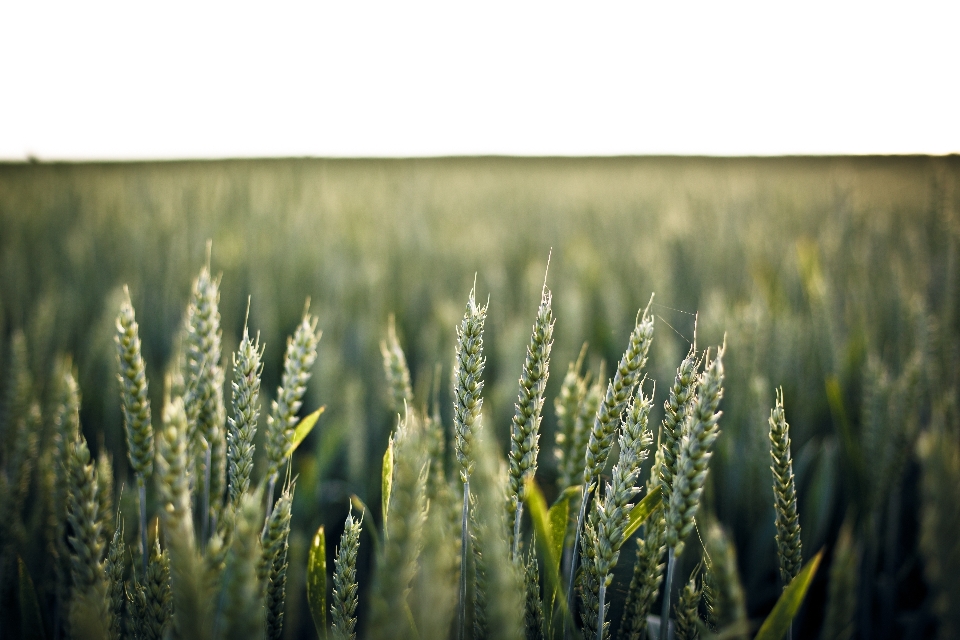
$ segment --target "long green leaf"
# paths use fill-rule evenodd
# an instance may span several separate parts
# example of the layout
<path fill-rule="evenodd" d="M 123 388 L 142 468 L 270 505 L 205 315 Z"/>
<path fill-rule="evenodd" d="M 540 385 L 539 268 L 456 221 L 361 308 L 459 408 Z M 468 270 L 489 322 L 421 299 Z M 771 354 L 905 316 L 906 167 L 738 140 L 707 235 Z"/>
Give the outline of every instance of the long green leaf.
<path fill-rule="evenodd" d="M 391 437 L 383 457 L 382 466 L 381 493 L 382 521 L 383 531 L 387 532 L 388 509 L 392 490 L 394 459 L 394 442 Z"/>
<path fill-rule="evenodd" d="M 551 527 L 551 533 L 552 537 L 550 541 L 554 554 L 553 559 L 559 561 L 562 556 L 570 508 L 569 509 L 571 499 L 580 495 L 580 485 L 575 485 L 564 490 L 551 507 L 548 512 L 548 517 Z"/>
<path fill-rule="evenodd" d="M 631 537 L 650 515 L 654 511 L 659 507 L 662 501 L 662 488 L 658 485 L 645 496 L 630 512 L 628 524 L 625 529 L 618 548 Z"/>
<path fill-rule="evenodd" d="M 524 500 L 533 522 L 539 547 L 545 560 L 546 569 L 546 582 L 549 595 L 548 601 L 560 602 L 563 615 L 572 624 L 572 617 L 566 605 L 566 598 L 564 597 L 559 570 L 560 556 L 556 551 L 554 544 L 555 538 L 549 510 L 547 508 L 545 498 L 533 478 L 528 477 L 525 483 Z M 563 522 L 564 532 L 566 527 L 566 518 Z M 562 551 L 562 532 L 560 535 Z M 551 611 L 548 619 L 553 617 Z"/>
<path fill-rule="evenodd" d="M 309 552 L 307 567 L 307 592 L 309 607 L 320 640 L 326 639 L 326 547 L 324 527 L 321 525 L 313 539 Z"/>
<path fill-rule="evenodd" d="M 815 575 L 822 557 L 823 549 L 810 560 L 806 564 L 800 572 L 790 583 L 781 595 L 773 609 L 760 628 L 755 640 L 781 640 L 787 632 L 792 621 L 799 610 Z"/>
<path fill-rule="evenodd" d="M 33 582 L 26 569 L 24 562 L 18 554 L 19 601 L 21 624 L 21 637 L 25 640 L 44 640 L 45 634 L 43 620 Z"/>
<path fill-rule="evenodd" d="M 325 410 L 325 405 L 321 407 L 301 420 L 297 425 L 295 429 L 291 453 L 296 450 L 313 429 L 319 417 Z"/>

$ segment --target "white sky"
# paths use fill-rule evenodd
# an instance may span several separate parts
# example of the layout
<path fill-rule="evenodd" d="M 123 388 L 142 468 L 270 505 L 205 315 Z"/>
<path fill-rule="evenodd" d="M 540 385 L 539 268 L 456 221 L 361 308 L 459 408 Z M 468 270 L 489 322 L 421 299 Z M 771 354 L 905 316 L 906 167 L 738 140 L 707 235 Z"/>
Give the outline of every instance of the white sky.
<path fill-rule="evenodd" d="M 752 155 L 862 153 L 960 153 L 960 2 L 887 4 L 874 2 L 680 2 L 481 2 L 260 2 L 255 4 L 191 2 L 43 2 L 0 0 L 0 159 L 110 159 L 264 156 L 405 156 L 478 154 L 561 155 L 658 154 Z"/>

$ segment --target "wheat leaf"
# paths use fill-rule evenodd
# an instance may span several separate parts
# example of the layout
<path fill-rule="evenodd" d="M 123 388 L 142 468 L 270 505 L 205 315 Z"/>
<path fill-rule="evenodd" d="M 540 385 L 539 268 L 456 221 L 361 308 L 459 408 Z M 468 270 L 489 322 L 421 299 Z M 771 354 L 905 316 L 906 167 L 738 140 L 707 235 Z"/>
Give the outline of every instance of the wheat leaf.
<path fill-rule="evenodd" d="M 19 602 L 21 622 L 21 635 L 24 640 L 31 639 L 43 640 L 45 635 L 43 622 L 34 585 L 23 561 L 18 554 L 17 558 L 19 579 Z"/>
<path fill-rule="evenodd" d="M 290 449 L 291 455 L 309 434 L 314 427 L 319 417 L 325 410 L 325 405 L 321 407 L 301 420 L 296 426 L 294 434 L 292 448 Z"/>
<path fill-rule="evenodd" d="M 762 625 L 754 640 L 781 640 L 786 633 L 793 619 L 798 612 L 815 575 L 822 557 L 823 551 L 821 550 L 810 560 L 782 593 L 775 606 Z"/>
<path fill-rule="evenodd" d="M 309 551 L 307 567 L 307 596 L 311 613 L 318 635 L 322 639 L 326 639 L 326 555 L 325 532 L 322 524 L 315 535 Z"/>
<path fill-rule="evenodd" d="M 620 546 L 632 536 L 636 531 L 656 509 L 660 506 L 662 499 L 662 486 L 657 484 L 631 511 L 629 517 L 628 524 L 624 530 L 621 540 Z"/>

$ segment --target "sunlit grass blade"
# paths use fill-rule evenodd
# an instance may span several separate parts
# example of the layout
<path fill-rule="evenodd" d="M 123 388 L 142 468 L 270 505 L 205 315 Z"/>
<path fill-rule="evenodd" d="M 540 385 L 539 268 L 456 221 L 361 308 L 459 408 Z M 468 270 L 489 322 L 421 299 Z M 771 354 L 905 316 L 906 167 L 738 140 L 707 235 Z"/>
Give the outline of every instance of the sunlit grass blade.
<path fill-rule="evenodd" d="M 326 596 L 326 543 L 324 526 L 321 525 L 314 536 L 310 548 L 308 556 L 306 589 L 309 608 L 318 635 L 321 640 L 327 638 L 326 629 L 327 625 L 326 620 L 327 611 Z"/>

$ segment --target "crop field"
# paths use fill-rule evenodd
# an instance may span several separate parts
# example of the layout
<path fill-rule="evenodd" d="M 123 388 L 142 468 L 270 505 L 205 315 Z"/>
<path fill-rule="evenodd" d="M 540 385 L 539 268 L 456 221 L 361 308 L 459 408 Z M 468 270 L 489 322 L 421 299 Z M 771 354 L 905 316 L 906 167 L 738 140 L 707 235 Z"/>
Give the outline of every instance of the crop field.
<path fill-rule="evenodd" d="M 0 165 L 0 640 L 8 638 L 681 638 L 957 638 L 960 625 L 960 157 L 935 157 L 275 160 Z"/>

